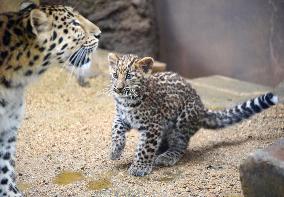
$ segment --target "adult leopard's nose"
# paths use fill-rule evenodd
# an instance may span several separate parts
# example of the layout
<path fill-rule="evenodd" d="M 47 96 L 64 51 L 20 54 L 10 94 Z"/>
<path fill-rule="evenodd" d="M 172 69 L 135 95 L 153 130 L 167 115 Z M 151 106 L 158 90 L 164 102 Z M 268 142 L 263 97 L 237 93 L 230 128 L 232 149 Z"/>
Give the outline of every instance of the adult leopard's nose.
<path fill-rule="evenodd" d="M 97 33 L 94 34 L 95 38 L 97 38 L 99 40 L 101 37 L 101 32 Z"/>

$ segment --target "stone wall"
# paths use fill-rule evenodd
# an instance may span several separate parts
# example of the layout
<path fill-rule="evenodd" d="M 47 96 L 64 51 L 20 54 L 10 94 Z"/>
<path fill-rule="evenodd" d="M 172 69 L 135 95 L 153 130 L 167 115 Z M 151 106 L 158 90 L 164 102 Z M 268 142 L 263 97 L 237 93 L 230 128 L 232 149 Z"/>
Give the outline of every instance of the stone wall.
<path fill-rule="evenodd" d="M 117 1 L 109 0 L 67 0 L 69 1 L 61 0 L 42 0 L 41 3 L 70 5 L 75 8 L 81 13 L 100 27 L 103 33 L 100 44 L 100 48 L 115 51 L 122 53 L 134 53 L 140 55 L 147 55 L 157 57 L 158 51 L 158 44 L 156 24 L 154 13 L 154 0 L 115 0 Z"/>

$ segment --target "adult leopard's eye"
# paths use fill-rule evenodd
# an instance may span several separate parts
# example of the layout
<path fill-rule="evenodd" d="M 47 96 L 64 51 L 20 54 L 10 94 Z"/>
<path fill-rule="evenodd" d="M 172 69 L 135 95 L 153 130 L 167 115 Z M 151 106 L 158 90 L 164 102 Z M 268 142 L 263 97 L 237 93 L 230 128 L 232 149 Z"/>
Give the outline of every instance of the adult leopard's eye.
<path fill-rule="evenodd" d="M 74 19 L 74 20 L 71 21 L 71 24 L 75 26 L 80 26 L 80 25 L 79 21 L 78 21 Z"/>

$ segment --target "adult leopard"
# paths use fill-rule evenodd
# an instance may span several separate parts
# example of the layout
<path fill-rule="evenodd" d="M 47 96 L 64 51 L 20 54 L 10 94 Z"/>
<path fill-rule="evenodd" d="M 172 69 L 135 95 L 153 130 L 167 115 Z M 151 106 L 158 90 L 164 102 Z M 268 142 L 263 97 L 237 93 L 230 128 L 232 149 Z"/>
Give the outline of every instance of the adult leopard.
<path fill-rule="evenodd" d="M 0 15 L 0 111 L 0 196 L 22 196 L 22 193 L 16 188 L 14 167 L 15 165 L 15 159 L 17 131 L 23 118 L 24 108 L 24 92 L 27 85 L 33 80 L 41 75 L 52 65 L 67 65 L 64 63 L 69 62 L 75 69 L 89 64 L 91 53 L 97 48 L 99 39 L 101 32 L 98 27 L 86 19 L 71 7 L 63 6 L 41 6 L 31 3 L 25 3 L 19 12 L 5 13 Z"/>

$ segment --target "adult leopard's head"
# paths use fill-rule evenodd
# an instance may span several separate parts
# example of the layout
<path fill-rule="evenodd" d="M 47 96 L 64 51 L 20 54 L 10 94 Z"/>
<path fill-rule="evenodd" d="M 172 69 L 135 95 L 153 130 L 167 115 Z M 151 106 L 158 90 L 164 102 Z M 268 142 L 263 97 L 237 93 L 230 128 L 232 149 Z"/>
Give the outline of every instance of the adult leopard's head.
<path fill-rule="evenodd" d="M 43 6 L 36 8 L 31 11 L 31 23 L 33 30 L 34 34 L 38 36 L 43 43 L 49 39 L 49 49 L 50 51 L 54 49 L 61 58 L 62 62 L 68 59 L 72 66 L 80 67 L 90 62 L 90 56 L 93 51 L 98 47 L 98 44 L 101 33 L 100 29 L 94 24 L 85 18 L 72 8 L 67 6 Z"/>
<path fill-rule="evenodd" d="M 141 96 L 143 93 L 144 86 L 147 79 L 151 73 L 154 61 L 151 57 L 147 57 L 139 58 L 138 56 L 130 54 L 119 56 L 113 53 L 108 54 L 108 59 L 110 68 L 110 72 L 112 79 L 112 91 L 116 96 L 134 98 Z"/>
<path fill-rule="evenodd" d="M 0 14 L 0 75 L 2 83 L 5 82 L 6 86 L 15 86 L 23 80 L 23 77 L 28 77 L 43 73 L 49 65 L 55 64 L 66 65 L 71 65 L 74 67 L 80 67 L 88 65 L 90 62 L 92 52 L 97 48 L 101 32 L 99 28 L 81 15 L 71 7 L 58 5 L 48 6 L 40 6 L 30 3 L 22 4 L 22 9 L 18 12 Z"/>

